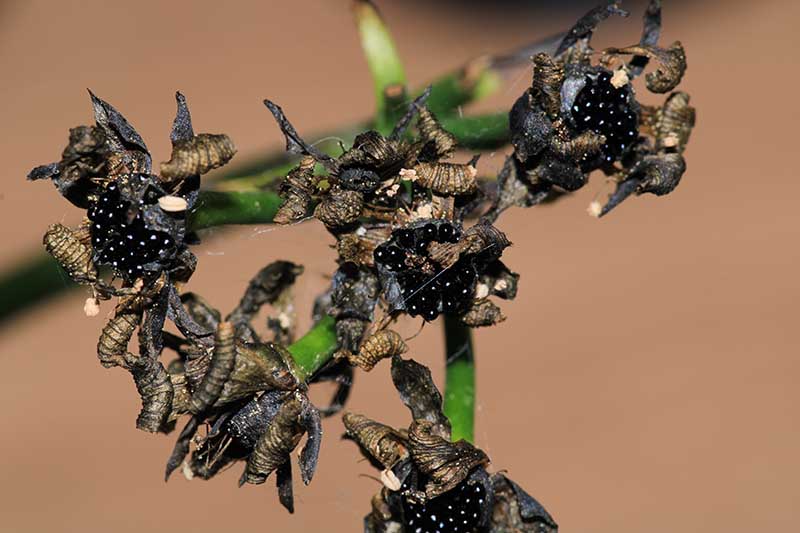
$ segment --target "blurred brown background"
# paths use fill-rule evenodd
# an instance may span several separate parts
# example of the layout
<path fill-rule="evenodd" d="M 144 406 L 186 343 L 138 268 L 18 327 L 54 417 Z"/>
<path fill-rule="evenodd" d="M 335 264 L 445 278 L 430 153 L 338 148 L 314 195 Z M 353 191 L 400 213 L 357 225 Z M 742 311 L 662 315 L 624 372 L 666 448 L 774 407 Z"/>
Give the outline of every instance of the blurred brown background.
<path fill-rule="evenodd" d="M 688 51 L 689 69 L 682 88 L 690 92 L 700 118 L 687 154 L 689 171 L 672 197 L 632 199 L 601 222 L 586 216 L 585 206 L 605 189 L 601 178 L 573 197 L 552 206 L 511 212 L 499 222 L 514 243 L 506 262 L 522 275 L 521 297 L 504 307 L 510 319 L 499 327 L 477 332 L 479 404 L 476 442 L 490 454 L 495 469 L 505 469 L 548 507 L 564 531 L 671 532 L 791 531 L 797 529 L 800 432 L 798 428 L 798 296 L 800 183 L 794 167 L 798 74 L 794 50 L 800 6 L 787 0 L 756 2 L 666 2 L 664 42 L 680 39 Z M 372 110 L 372 91 L 346 0 L 218 2 L 5 2 L 0 9 L 0 155 L 5 173 L 0 191 L 1 263 L 6 268 L 37 246 L 49 222 L 76 223 L 81 216 L 46 183 L 28 184 L 23 179 L 32 166 L 58 159 L 68 128 L 92 120 L 86 86 L 119 108 L 144 136 L 157 161 L 166 159 L 176 88 L 187 94 L 197 130 L 230 133 L 240 149 L 240 160 L 281 144 L 280 134 L 260 101 L 267 96 L 281 104 L 301 132 L 320 131 L 367 116 Z M 210 482 L 187 482 L 178 474 L 166 485 L 161 475 L 174 438 L 146 435 L 133 428 L 139 402 L 126 372 L 102 370 L 93 353 L 103 316 L 85 319 L 81 309 L 85 295 L 75 292 L 3 325 L 0 334 L 0 531 L 53 531 L 358 531 L 377 485 L 352 443 L 340 442 L 341 422 L 328 419 L 320 467 L 311 487 L 296 487 L 297 513 L 291 517 L 279 507 L 273 484 L 237 489 L 238 467 Z M 405 60 L 410 80 L 417 85 L 475 55 L 503 51 L 566 27 L 591 4 L 542 7 L 535 3 L 386 2 L 379 2 Z M 189 286 L 225 310 L 233 307 L 251 273 L 277 257 L 303 262 L 307 269 L 298 293 L 304 311 L 324 284 L 334 258 L 320 224 L 284 229 L 243 227 L 199 247 L 200 268 Z M 368 375 L 359 374 L 349 408 L 399 425 L 408 421 L 383 366 Z M 641 6 L 633 5 L 634 17 L 603 24 L 597 45 L 628 44 L 638 37 Z M 440 380 L 442 343 L 436 323 L 413 342 L 411 355 L 431 365 Z M 525 70 L 492 103 L 508 107 L 530 80 Z M 501 164 L 502 153 L 482 158 L 484 169 Z M 419 324 L 407 322 L 404 332 L 412 334 Z"/>

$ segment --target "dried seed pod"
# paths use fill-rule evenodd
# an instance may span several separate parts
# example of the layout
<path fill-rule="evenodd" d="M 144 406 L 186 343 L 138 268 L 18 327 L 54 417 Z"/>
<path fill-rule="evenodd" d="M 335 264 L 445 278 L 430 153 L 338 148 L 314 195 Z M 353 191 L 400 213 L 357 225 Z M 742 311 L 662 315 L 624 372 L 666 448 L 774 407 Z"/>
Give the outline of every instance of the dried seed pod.
<path fill-rule="evenodd" d="M 153 433 L 160 431 L 164 427 L 172 410 L 172 402 L 174 394 L 169 374 L 160 362 L 147 356 L 138 357 L 126 353 L 126 364 L 130 370 L 142 401 L 142 408 L 138 416 L 136 424 L 136 428 Z"/>
<path fill-rule="evenodd" d="M 260 437 L 248 459 L 246 468 L 240 480 L 240 485 L 245 483 L 256 484 L 262 484 L 271 473 L 281 465 L 289 460 L 290 454 L 297 446 L 304 432 L 299 423 L 299 418 L 303 409 L 302 401 L 296 397 L 291 397 L 282 404 L 278 412 L 264 434 Z"/>
<path fill-rule="evenodd" d="M 433 434 L 449 440 L 451 435 L 451 427 L 449 421 L 443 412 L 443 404 L 441 394 L 433 382 L 430 369 L 412 359 L 406 360 L 395 356 L 392 361 L 391 375 L 393 383 L 399 394 L 402 401 L 410 409 L 413 420 L 426 420 L 432 424 L 431 430 Z"/>
<path fill-rule="evenodd" d="M 428 481 L 425 487 L 425 495 L 429 500 L 452 489 L 468 477 L 471 471 L 480 466 L 484 466 L 489 463 L 489 459 L 483 451 L 475 447 L 465 440 L 460 440 L 454 443 L 432 433 L 433 423 L 426 421 L 413 421 L 409 431 L 409 449 L 415 464 L 424 475 L 428 476 Z"/>
<path fill-rule="evenodd" d="M 469 253 L 476 254 L 485 252 L 489 255 L 495 258 L 499 258 L 503 250 L 511 244 L 503 232 L 498 229 L 488 222 L 482 220 L 477 223 L 466 230 L 462 239 L 468 243 L 464 250 L 465 253 Z"/>
<path fill-rule="evenodd" d="M 210 407 L 219 399 L 223 387 L 235 365 L 236 353 L 234 327 L 230 322 L 223 322 L 218 325 L 215 337 L 215 347 L 208 369 L 198 389 L 194 391 L 190 403 L 190 412 L 197 415 Z"/>
<path fill-rule="evenodd" d="M 344 169 L 354 167 L 364 167 L 374 169 L 379 175 L 384 175 L 384 173 L 398 170 L 406 158 L 399 142 L 390 140 L 375 131 L 367 131 L 356 136 L 352 148 L 340 156 L 336 161 L 339 168 Z"/>
<path fill-rule="evenodd" d="M 538 53 L 533 58 L 533 79 L 530 94 L 532 98 L 536 99 L 539 104 L 552 119 L 558 116 L 561 106 L 561 99 L 560 88 L 563 82 L 564 76 L 564 70 L 562 65 L 555 63 L 551 57 L 545 53 Z"/>
<path fill-rule="evenodd" d="M 274 304 L 281 295 L 293 285 L 297 277 L 303 273 L 303 267 L 288 261 L 275 261 L 263 268 L 249 281 L 248 286 L 238 305 L 228 316 L 226 320 L 234 324 L 237 328 L 241 325 L 249 323 L 252 319 L 265 304 Z"/>
<path fill-rule="evenodd" d="M 491 476 L 492 491 L 494 496 L 491 531 L 499 533 L 521 532 L 554 533 L 558 532 L 558 526 L 543 506 L 518 485 L 502 474 L 498 473 Z"/>
<path fill-rule="evenodd" d="M 301 220 L 306 217 L 310 207 L 313 193 L 318 180 L 314 175 L 315 160 L 311 157 L 307 156 L 302 158 L 298 166 L 291 170 L 282 183 L 280 190 L 283 201 L 273 220 L 276 224 L 290 224 Z"/>
<path fill-rule="evenodd" d="M 407 346 L 400 335 L 394 331 L 386 329 L 377 332 L 365 339 L 360 348 L 358 354 L 348 354 L 348 359 L 351 364 L 359 366 L 363 371 L 369 371 L 373 369 L 375 365 L 383 359 L 401 355 L 407 351 Z"/>
<path fill-rule="evenodd" d="M 457 145 L 457 141 L 455 137 L 444 129 L 430 110 L 424 106 L 418 108 L 418 119 L 417 126 L 422 141 L 426 143 L 423 149 L 421 156 L 433 161 L 451 156 L 454 152 Z"/>
<path fill-rule="evenodd" d="M 462 252 L 469 246 L 469 242 L 464 240 L 454 243 L 448 243 L 432 242 L 428 245 L 427 249 L 429 257 L 444 268 L 448 268 L 454 265 L 458 260 Z"/>
<path fill-rule="evenodd" d="M 553 136 L 551 140 L 551 149 L 561 157 L 580 160 L 586 157 L 591 156 L 600 152 L 603 145 L 606 141 L 606 137 L 589 130 L 583 132 L 576 137 L 566 140 L 558 136 Z"/>
<path fill-rule="evenodd" d="M 43 238 L 43 243 L 48 253 L 55 258 L 64 269 L 71 279 L 78 283 L 85 284 L 95 284 L 98 280 L 98 273 L 91 257 L 91 249 L 82 242 L 73 230 L 56 222 L 49 227 Z"/>
<path fill-rule="evenodd" d="M 194 344 L 189 344 L 185 350 L 186 359 L 184 365 L 187 381 L 191 390 L 198 390 L 209 368 L 211 357 L 208 350 L 202 346 Z"/>
<path fill-rule="evenodd" d="M 348 225 L 356 221 L 360 216 L 364 206 L 363 194 L 359 192 L 347 190 L 335 189 L 321 201 L 314 211 L 314 216 L 330 228 L 336 228 Z"/>
<path fill-rule="evenodd" d="M 97 344 L 97 352 L 99 360 L 103 367 L 108 368 L 115 366 L 124 366 L 127 347 L 135 329 L 142 321 L 142 309 L 118 306 L 115 316 L 107 322 L 102 331 Z"/>
<path fill-rule="evenodd" d="M 184 372 L 179 372 L 175 373 L 168 370 L 173 389 L 172 409 L 168 421 L 175 421 L 180 415 L 190 412 L 190 407 L 191 393 L 189 390 L 187 380 Z"/>
<path fill-rule="evenodd" d="M 481 327 L 494 325 L 505 320 L 506 316 L 502 312 L 499 307 L 487 298 L 482 298 L 474 301 L 469 309 L 463 316 L 461 320 L 466 325 L 472 327 Z"/>
<path fill-rule="evenodd" d="M 169 181 L 181 180 L 190 176 L 204 174 L 227 163 L 236 154 L 236 149 L 229 137 L 223 134 L 199 134 L 190 139 L 178 141 L 173 144 L 172 155 L 170 160 L 161 164 L 161 176 Z"/>
<path fill-rule="evenodd" d="M 286 349 L 279 345 L 270 344 L 237 344 L 234 365 L 224 382 L 218 397 L 214 405 L 219 406 L 244 398 L 258 392 L 268 390 L 282 390 L 287 391 L 294 390 L 298 385 L 293 359 Z"/>
<path fill-rule="evenodd" d="M 622 48 L 612 48 L 605 51 L 605 55 L 631 55 L 640 56 L 655 60 L 658 66 L 656 70 L 647 74 L 645 78 L 647 88 L 653 93 L 665 93 L 675 89 L 680 82 L 687 68 L 685 51 L 680 41 L 676 41 L 670 47 L 665 49 L 657 46 L 645 45 L 639 45 Z"/>
<path fill-rule="evenodd" d="M 348 412 L 344 414 L 343 421 L 348 436 L 354 440 L 372 457 L 386 468 L 391 468 L 400 461 L 408 457 L 408 451 L 405 445 L 405 440 L 401 434 L 391 427 L 372 420 L 362 415 Z"/>
<path fill-rule="evenodd" d="M 653 129 L 656 140 L 656 150 L 672 150 L 681 153 L 687 144 L 695 122 L 695 109 L 689 105 L 690 98 L 688 94 L 683 92 L 675 92 L 669 96 L 661 109 L 656 112 Z"/>
<path fill-rule="evenodd" d="M 417 182 L 420 186 L 430 188 L 434 193 L 445 195 L 463 195 L 472 193 L 477 190 L 477 171 L 473 161 L 467 164 L 449 163 L 431 163 L 421 162 L 414 167 L 417 177 Z"/>

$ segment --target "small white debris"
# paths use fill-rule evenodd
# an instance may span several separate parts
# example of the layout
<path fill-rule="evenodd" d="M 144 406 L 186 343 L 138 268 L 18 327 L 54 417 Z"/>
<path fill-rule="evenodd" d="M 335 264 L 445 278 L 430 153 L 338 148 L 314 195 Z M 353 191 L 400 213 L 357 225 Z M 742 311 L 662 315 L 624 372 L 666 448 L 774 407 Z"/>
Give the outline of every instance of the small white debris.
<path fill-rule="evenodd" d="M 188 462 L 185 461 L 182 465 L 182 473 L 187 480 L 192 480 L 194 476 L 193 472 Z"/>
<path fill-rule="evenodd" d="M 589 206 L 587 210 L 590 215 L 598 219 L 602 211 L 602 205 L 597 201 L 592 201 Z"/>
<path fill-rule="evenodd" d="M 287 330 L 291 328 L 292 324 L 292 317 L 287 313 L 283 312 L 278 315 L 278 322 L 281 328 Z"/>
<path fill-rule="evenodd" d="M 478 283 L 475 290 L 475 297 L 481 299 L 479 298 L 484 298 L 488 296 L 489 294 L 489 288 L 486 284 L 482 283 Z"/>
<path fill-rule="evenodd" d="M 618 89 L 628 84 L 629 82 L 629 78 L 627 72 L 625 68 L 615 70 L 610 81 L 611 85 Z"/>
<path fill-rule="evenodd" d="M 188 206 L 187 201 L 183 198 L 176 196 L 171 195 L 167 195 L 159 198 L 158 203 L 162 210 L 168 212 L 181 212 L 186 210 Z"/>
<path fill-rule="evenodd" d="M 662 145 L 666 148 L 673 148 L 679 145 L 679 137 L 674 133 L 670 133 L 662 139 Z"/>
<path fill-rule="evenodd" d="M 413 169 L 407 169 L 403 168 L 399 170 L 399 175 L 401 179 L 406 180 L 413 182 L 417 180 L 418 178 L 416 171 Z"/>
<path fill-rule="evenodd" d="M 500 279 L 498 280 L 497 280 L 493 287 L 495 292 L 501 292 L 505 291 L 508 287 L 508 282 L 504 279 Z"/>
<path fill-rule="evenodd" d="M 398 184 L 394 184 L 386 191 L 386 195 L 390 197 L 394 197 L 397 193 L 399 189 L 400 185 Z"/>
<path fill-rule="evenodd" d="M 92 297 L 86 299 L 84 306 L 84 312 L 87 317 L 94 317 L 98 315 L 100 311 L 99 299 Z"/>
<path fill-rule="evenodd" d="M 395 474 L 389 469 L 385 469 L 380 473 L 380 478 L 385 487 L 392 491 L 396 491 L 400 490 L 402 484 Z"/>
<path fill-rule="evenodd" d="M 428 219 L 433 218 L 433 208 L 430 203 L 426 203 L 420 206 L 419 206 L 416 212 L 417 217 L 421 219 Z"/>

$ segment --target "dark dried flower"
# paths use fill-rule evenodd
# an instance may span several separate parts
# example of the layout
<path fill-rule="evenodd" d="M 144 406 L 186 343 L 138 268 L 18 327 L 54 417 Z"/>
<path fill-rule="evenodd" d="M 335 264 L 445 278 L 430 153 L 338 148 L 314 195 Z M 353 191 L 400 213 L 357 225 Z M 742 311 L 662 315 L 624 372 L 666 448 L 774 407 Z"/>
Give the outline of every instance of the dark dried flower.
<path fill-rule="evenodd" d="M 393 380 L 403 400 L 412 412 L 413 420 L 408 431 L 397 430 L 361 415 L 346 413 L 343 419 L 349 437 L 358 443 L 369 459 L 383 470 L 381 476 L 384 486 L 372 501 L 372 510 L 365 518 L 365 532 L 403 531 L 436 532 L 471 532 L 482 531 L 500 533 L 515 531 L 549 533 L 557 531 L 556 524 L 540 504 L 502 474 L 488 474 L 485 468 L 489 461 L 484 452 L 465 441 L 450 442 L 449 424 L 442 411 L 441 395 L 434 385 L 427 368 L 413 361 L 394 357 L 392 371 Z"/>
<path fill-rule="evenodd" d="M 594 56 L 590 43 L 594 28 L 603 20 L 613 15 L 628 16 L 615 2 L 592 10 L 575 24 L 552 57 L 544 53 L 534 56 L 533 84 L 516 102 L 509 115 L 514 155 L 507 162 L 500 176 L 496 199 L 487 216 L 492 221 L 505 209 L 513 205 L 528 206 L 538 204 L 556 191 L 575 191 L 585 185 L 591 171 L 601 170 L 618 184 L 617 191 L 605 206 L 593 203 L 589 213 L 598 216 L 604 215 L 631 193 L 667 194 L 677 185 L 686 167 L 680 154 L 694 122 L 694 111 L 673 115 L 672 129 L 680 132 L 677 142 L 670 133 L 650 127 L 647 119 L 664 113 L 638 102 L 632 83 L 652 58 L 656 63 L 656 70 L 646 75 L 646 86 L 652 92 L 665 93 L 673 90 L 681 80 L 686 68 L 685 52 L 678 41 L 666 49 L 658 47 L 661 21 L 661 1 L 651 0 L 644 16 L 644 29 L 639 45 L 622 48 L 610 48 L 604 51 L 599 63 L 591 63 Z M 634 56 L 627 64 L 621 59 L 626 55 Z M 668 103 L 680 93 L 668 97 Z M 680 151 L 673 148 L 678 144 L 682 145 Z"/>

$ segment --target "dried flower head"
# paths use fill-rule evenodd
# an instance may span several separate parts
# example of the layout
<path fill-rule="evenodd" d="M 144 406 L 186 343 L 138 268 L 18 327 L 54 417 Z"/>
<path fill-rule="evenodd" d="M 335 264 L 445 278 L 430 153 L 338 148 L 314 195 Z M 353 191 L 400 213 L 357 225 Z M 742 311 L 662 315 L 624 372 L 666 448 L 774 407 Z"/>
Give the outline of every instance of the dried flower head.
<path fill-rule="evenodd" d="M 522 531 L 552 532 L 557 530 L 556 524 L 540 504 L 502 474 L 489 474 L 486 470 L 489 460 L 485 453 L 464 440 L 450 443 L 450 428 L 442 409 L 441 395 L 433 383 L 428 369 L 418 363 L 395 356 L 392 365 L 392 378 L 401 398 L 411 411 L 413 420 L 408 430 L 397 430 L 361 415 L 346 413 L 343 419 L 348 437 L 358 443 L 365 454 L 382 472 L 384 486 L 372 501 L 372 511 L 365 517 L 365 531 L 473 532 L 478 531 L 504 532 Z"/>
<path fill-rule="evenodd" d="M 686 68 L 685 52 L 679 42 L 665 49 L 658 46 L 661 23 L 661 1 L 651 0 L 644 16 L 644 28 L 639 45 L 622 48 L 609 48 L 595 61 L 596 55 L 590 44 L 593 31 L 601 21 L 613 15 L 628 16 L 615 2 L 593 9 L 577 22 L 566 35 L 553 56 L 541 52 L 533 58 L 533 81 L 531 87 L 516 101 L 509 116 L 514 154 L 508 161 L 499 179 L 499 192 L 489 218 L 494 219 L 501 211 L 513 205 L 528 206 L 541 202 L 554 191 L 574 191 L 586 185 L 590 171 L 601 170 L 619 185 L 606 206 L 594 205 L 589 212 L 601 217 L 632 193 L 668 194 L 676 187 L 685 169 L 682 153 L 694 122 L 694 111 L 688 107 L 688 95 L 673 92 L 662 109 L 639 103 L 632 83 L 653 59 L 657 68 L 646 76 L 646 86 L 651 92 L 664 93 L 674 90 L 681 80 Z M 683 111 L 674 114 L 675 97 L 683 104 Z M 664 128 L 663 118 L 670 114 L 669 127 Z M 662 128 L 653 126 L 661 118 Z M 633 56 L 626 63 L 625 56 Z"/>

